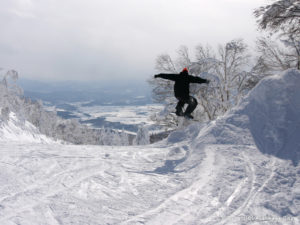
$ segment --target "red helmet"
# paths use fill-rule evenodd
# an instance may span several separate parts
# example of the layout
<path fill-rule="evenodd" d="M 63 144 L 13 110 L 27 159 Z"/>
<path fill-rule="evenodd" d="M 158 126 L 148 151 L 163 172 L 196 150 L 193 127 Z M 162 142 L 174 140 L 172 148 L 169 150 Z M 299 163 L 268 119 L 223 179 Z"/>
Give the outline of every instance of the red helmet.
<path fill-rule="evenodd" d="M 184 72 L 188 72 L 188 69 L 186 67 L 181 71 Z"/>

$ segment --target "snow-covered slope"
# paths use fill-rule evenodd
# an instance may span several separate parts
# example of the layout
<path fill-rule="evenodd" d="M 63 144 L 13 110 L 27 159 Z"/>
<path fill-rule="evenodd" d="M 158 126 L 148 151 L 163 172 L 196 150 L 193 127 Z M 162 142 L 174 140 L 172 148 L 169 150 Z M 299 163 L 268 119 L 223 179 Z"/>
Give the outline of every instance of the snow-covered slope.
<path fill-rule="evenodd" d="M 3 120 L 3 116 L 0 112 L 0 141 L 4 141 L 11 142 L 15 141 L 22 142 L 27 143 L 25 142 L 36 143 L 51 143 L 55 142 L 51 139 L 40 133 L 36 127 L 27 121 L 20 120 L 16 115 L 15 113 L 11 112 L 5 117 L 8 117 Z M 0 111 L 1 113 L 1 109 L 0 107 Z"/>
<path fill-rule="evenodd" d="M 119 224 L 273 224 L 300 224 L 300 168 L 299 163 L 300 141 L 300 129 L 298 115 L 300 115 L 300 72 L 291 70 L 283 74 L 265 79 L 242 101 L 240 105 L 223 117 L 207 124 L 193 124 L 186 129 L 174 132 L 164 141 L 153 145 L 129 147 L 82 146 L 40 143 L 30 143 L 21 141 L 9 142 L 1 138 L 0 143 L 0 224 Z"/>

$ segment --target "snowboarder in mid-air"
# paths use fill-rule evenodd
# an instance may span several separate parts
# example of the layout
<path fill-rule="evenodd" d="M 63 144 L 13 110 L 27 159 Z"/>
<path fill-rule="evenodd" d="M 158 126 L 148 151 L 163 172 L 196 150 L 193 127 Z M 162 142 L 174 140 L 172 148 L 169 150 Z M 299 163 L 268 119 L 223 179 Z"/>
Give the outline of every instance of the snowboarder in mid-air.
<path fill-rule="evenodd" d="M 209 83 L 209 80 L 200 78 L 201 77 L 192 76 L 188 74 L 188 70 L 189 69 L 185 68 L 178 74 L 165 74 L 161 73 L 154 76 L 156 78 L 161 78 L 170 80 L 175 81 L 174 88 L 175 97 L 178 99 L 178 103 L 176 107 L 176 115 L 179 116 L 184 116 L 184 117 L 189 119 L 193 119 L 193 117 L 191 114 L 195 109 L 197 105 L 197 101 L 194 97 L 190 96 L 189 89 L 189 84 L 192 83 Z M 183 113 L 183 108 L 185 104 L 189 104 L 188 105 L 186 109 Z"/>

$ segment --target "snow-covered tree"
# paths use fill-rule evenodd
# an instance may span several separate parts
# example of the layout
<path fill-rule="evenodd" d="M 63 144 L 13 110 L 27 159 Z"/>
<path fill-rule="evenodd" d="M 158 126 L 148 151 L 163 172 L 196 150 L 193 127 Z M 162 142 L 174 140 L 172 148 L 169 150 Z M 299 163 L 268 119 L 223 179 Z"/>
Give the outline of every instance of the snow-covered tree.
<path fill-rule="evenodd" d="M 250 56 L 247 51 L 247 45 L 241 40 L 234 40 L 229 42 L 224 46 L 219 46 L 220 65 L 217 68 L 216 74 L 220 80 L 220 96 L 223 106 L 224 113 L 226 111 L 238 102 L 243 94 L 243 86 L 246 81 L 249 77 L 249 73 L 246 72 L 246 68 L 249 61 Z"/>
<path fill-rule="evenodd" d="M 300 69 L 300 0 L 276 0 L 271 4 L 261 7 L 255 10 L 254 13 L 258 20 L 257 21 L 259 27 L 263 30 L 270 31 L 271 35 L 278 34 L 278 36 L 288 49 L 288 53 L 283 55 L 288 58 L 284 61 L 290 61 L 289 64 L 295 64 L 289 68 L 297 67 L 295 68 Z M 270 49 L 270 46 L 263 46 L 268 50 Z M 262 44 L 261 47 L 264 45 L 266 44 Z"/>
<path fill-rule="evenodd" d="M 178 57 L 175 61 L 168 55 L 158 56 L 156 67 L 160 72 L 165 72 L 174 73 L 174 71 L 181 71 L 183 67 L 188 67 L 190 74 L 211 80 L 210 86 L 204 85 L 191 84 L 190 92 L 197 98 L 199 104 L 194 113 L 195 118 L 202 121 L 215 119 L 218 116 L 223 114 L 229 109 L 236 104 L 245 93 L 245 85 L 250 77 L 250 73 L 246 71 L 250 56 L 247 50 L 247 45 L 241 39 L 230 41 L 224 45 L 220 45 L 216 54 L 212 47 L 199 45 L 196 48 L 196 52 L 194 61 L 190 57 L 187 47 L 181 47 L 178 52 Z M 173 114 L 169 113 L 174 111 L 177 100 L 174 98 L 173 89 L 174 82 L 161 79 L 150 79 L 150 83 L 153 87 L 153 96 L 156 101 L 165 104 L 165 109 L 151 118 L 162 125 L 172 127 L 178 124 L 177 117 Z"/>
<path fill-rule="evenodd" d="M 257 43 L 257 47 L 256 47 L 258 55 L 256 61 L 256 63 L 251 72 L 252 76 L 252 80 L 251 78 L 246 85 L 250 89 L 254 86 L 263 78 L 270 75 L 286 70 L 290 68 L 297 68 L 300 66 L 298 65 L 299 61 L 298 60 L 299 54 L 296 46 L 287 45 L 285 41 L 279 41 L 269 36 L 265 37 L 258 38 Z"/>
<path fill-rule="evenodd" d="M 140 127 L 139 127 L 136 137 L 134 141 L 134 144 L 139 145 L 146 145 L 150 143 L 150 137 L 148 128 L 146 126 L 142 126 Z"/>
<path fill-rule="evenodd" d="M 268 29 L 275 32 L 283 32 L 287 34 L 296 34 L 300 35 L 300 0 L 277 0 L 273 2 L 273 3 L 259 8 L 254 11 L 255 16 L 258 18 L 258 24 L 260 28 L 264 29 Z"/>

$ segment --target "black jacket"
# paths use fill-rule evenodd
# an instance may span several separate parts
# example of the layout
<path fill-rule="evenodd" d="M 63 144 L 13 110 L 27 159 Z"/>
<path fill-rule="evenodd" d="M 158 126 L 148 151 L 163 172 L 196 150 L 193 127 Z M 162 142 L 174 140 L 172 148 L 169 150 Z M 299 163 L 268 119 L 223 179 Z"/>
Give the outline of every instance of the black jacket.
<path fill-rule="evenodd" d="M 178 74 L 166 74 L 160 73 L 162 74 L 155 75 L 155 78 L 161 78 L 170 80 L 175 81 L 174 87 L 175 97 L 181 99 L 188 99 L 189 97 L 189 84 L 192 83 L 208 83 L 208 80 L 193 76 L 189 75 L 188 72 L 184 71 Z"/>

